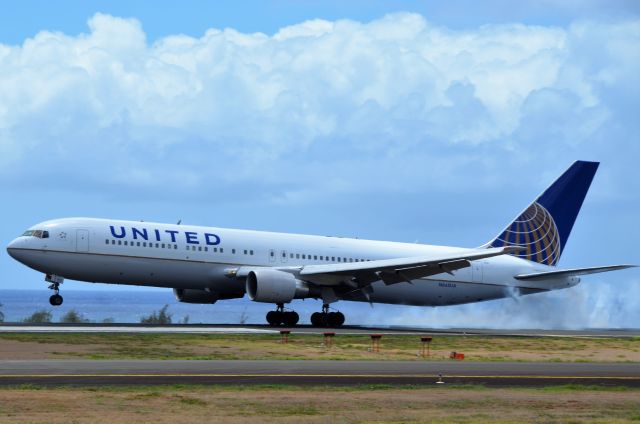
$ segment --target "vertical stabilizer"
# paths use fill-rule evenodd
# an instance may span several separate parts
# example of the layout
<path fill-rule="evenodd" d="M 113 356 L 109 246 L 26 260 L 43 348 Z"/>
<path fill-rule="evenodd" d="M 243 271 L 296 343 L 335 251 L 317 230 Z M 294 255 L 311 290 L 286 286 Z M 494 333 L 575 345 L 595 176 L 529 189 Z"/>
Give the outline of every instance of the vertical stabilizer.
<path fill-rule="evenodd" d="M 577 161 L 550 186 L 490 243 L 485 246 L 490 247 L 498 247 L 514 245 L 520 245 L 526 247 L 520 252 L 512 255 L 532 261 L 548 265 L 556 265 L 560 258 L 591 183 L 599 165 L 598 162 Z"/>

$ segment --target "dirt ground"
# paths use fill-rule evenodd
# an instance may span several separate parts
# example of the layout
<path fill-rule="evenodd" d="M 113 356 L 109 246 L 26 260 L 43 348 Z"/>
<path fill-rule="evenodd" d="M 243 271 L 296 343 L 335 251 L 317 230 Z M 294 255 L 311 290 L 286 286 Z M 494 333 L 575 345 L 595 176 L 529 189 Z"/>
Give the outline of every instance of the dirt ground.
<path fill-rule="evenodd" d="M 413 388 L 407 389 L 371 387 L 362 387 L 353 389 L 273 387 L 197 387 L 153 387 L 110 389 L 34 389 L 28 388 L 0 389 L 0 421 L 4 423 L 31 422 L 35 423 L 102 422 L 116 423 L 149 422 L 159 423 L 198 422 L 252 423 L 261 422 L 293 423 L 297 422 L 324 423 L 328 420 L 347 423 L 378 422 L 591 422 L 623 423 L 640 420 L 640 391 L 619 391 L 556 389 L 489 389 L 480 387 L 458 388 Z"/>
<path fill-rule="evenodd" d="M 98 333 L 84 334 L 15 334 L 5 333 L 0 335 L 0 359 L 57 359 L 74 358 L 97 359 L 321 359 L 338 360 L 342 359 L 371 360 L 421 360 L 419 336 L 383 336 L 380 353 L 371 353 L 370 340 L 367 335 L 337 335 L 331 348 L 324 347 L 322 335 L 292 335 L 288 344 L 281 344 L 279 335 L 257 335 L 121 334 Z M 640 338 L 514 337 L 440 336 L 434 338 L 430 348 L 430 360 L 446 360 L 452 351 L 465 353 L 465 360 L 492 361 L 529 361 L 640 362 Z"/>

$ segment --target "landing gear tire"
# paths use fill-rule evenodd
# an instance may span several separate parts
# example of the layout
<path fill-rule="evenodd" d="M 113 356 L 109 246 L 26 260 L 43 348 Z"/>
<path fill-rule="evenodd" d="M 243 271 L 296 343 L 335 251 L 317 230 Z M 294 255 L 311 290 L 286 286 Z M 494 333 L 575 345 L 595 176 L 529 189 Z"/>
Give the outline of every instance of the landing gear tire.
<path fill-rule="evenodd" d="M 299 319 L 299 314 L 294 311 L 291 311 L 287 312 L 283 312 L 282 315 L 282 323 L 286 326 L 294 326 L 298 323 Z"/>
<path fill-rule="evenodd" d="M 339 327 L 343 325 L 345 320 L 345 315 L 340 312 L 331 312 L 327 314 L 326 319 L 327 323 L 329 327 Z"/>
<path fill-rule="evenodd" d="M 310 319 L 312 326 L 317 327 L 321 327 L 325 326 L 325 323 L 324 314 L 319 312 L 316 312 L 311 315 Z"/>
<path fill-rule="evenodd" d="M 284 311 L 284 307 L 283 304 L 278 304 L 276 311 L 271 311 L 266 314 L 266 319 L 270 326 L 278 326 L 283 325 L 291 327 L 296 325 L 299 320 L 299 315 L 294 311 Z"/>
<path fill-rule="evenodd" d="M 49 301 L 52 306 L 60 306 L 63 302 L 63 298 L 62 296 L 58 294 L 53 294 L 55 295 L 50 296 Z"/>
<path fill-rule="evenodd" d="M 329 308 L 322 308 L 325 309 L 323 312 L 316 312 L 312 314 L 310 318 L 312 326 L 317 327 L 339 327 L 343 325 L 345 321 L 345 316 L 340 312 L 328 312 L 325 310 Z"/>
<path fill-rule="evenodd" d="M 267 322 L 272 326 L 278 326 L 282 324 L 282 317 L 283 313 L 279 311 L 271 311 L 267 313 L 266 318 Z"/>

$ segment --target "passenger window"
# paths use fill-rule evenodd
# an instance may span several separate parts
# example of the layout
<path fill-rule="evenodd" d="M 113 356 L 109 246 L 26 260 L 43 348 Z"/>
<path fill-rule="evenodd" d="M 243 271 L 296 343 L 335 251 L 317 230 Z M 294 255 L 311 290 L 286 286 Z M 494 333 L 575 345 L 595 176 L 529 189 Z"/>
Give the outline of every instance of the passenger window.
<path fill-rule="evenodd" d="M 302 259 L 306 259 L 306 255 L 304 253 L 302 256 Z"/>
<path fill-rule="evenodd" d="M 252 250 L 250 250 L 250 255 L 254 255 L 254 251 Z"/>
<path fill-rule="evenodd" d="M 217 252 L 218 248 L 217 250 L 217 247 L 214 247 L 213 250 L 213 252 Z"/>
<path fill-rule="evenodd" d="M 334 261 L 335 261 L 335 257 L 331 257 L 331 260 Z"/>
<path fill-rule="evenodd" d="M 118 240 L 118 245 L 122 245 L 122 241 L 120 240 Z"/>
<path fill-rule="evenodd" d="M 235 254 L 236 253 L 236 249 L 232 249 L 232 254 Z"/>
<path fill-rule="evenodd" d="M 300 259 L 300 254 L 296 254 L 296 259 Z"/>
<path fill-rule="evenodd" d="M 244 253 L 244 255 L 247 255 L 248 252 L 245 248 Z"/>
<path fill-rule="evenodd" d="M 159 243 L 156 243 L 155 246 L 157 248 L 159 248 Z"/>
<path fill-rule="evenodd" d="M 220 248 L 220 253 L 223 253 L 223 248 Z"/>
<path fill-rule="evenodd" d="M 292 252 L 290 255 L 290 258 L 294 259 L 292 258 L 294 258 L 294 254 Z"/>
<path fill-rule="evenodd" d="M 338 262 L 341 262 L 341 258 L 339 256 L 338 258 Z"/>
<path fill-rule="evenodd" d="M 205 246 L 204 250 L 206 251 L 204 252 L 208 252 L 208 247 Z"/>
<path fill-rule="evenodd" d="M 317 260 L 318 259 L 316 254 L 315 256 L 314 254 L 314 260 Z"/>
<path fill-rule="evenodd" d="M 109 240 L 107 239 L 105 242 L 105 244 L 109 244 Z"/>
<path fill-rule="evenodd" d="M 115 244 L 115 240 L 111 240 L 111 244 L 114 245 Z"/>
<path fill-rule="evenodd" d="M 146 247 L 147 245 L 147 243 L 145 242 L 143 242 L 143 247 Z"/>
<path fill-rule="evenodd" d="M 43 231 L 42 239 L 43 238 L 49 238 L 49 232 L 47 231 Z"/>
<path fill-rule="evenodd" d="M 202 247 L 200 246 L 198 246 L 198 251 L 202 251 Z"/>

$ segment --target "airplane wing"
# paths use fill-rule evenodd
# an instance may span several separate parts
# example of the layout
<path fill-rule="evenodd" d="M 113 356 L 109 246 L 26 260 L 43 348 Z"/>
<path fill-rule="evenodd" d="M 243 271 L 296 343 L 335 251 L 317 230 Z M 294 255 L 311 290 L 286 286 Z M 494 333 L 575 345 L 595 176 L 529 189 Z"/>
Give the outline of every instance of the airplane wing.
<path fill-rule="evenodd" d="M 540 281 L 553 278 L 566 277 L 599 273 L 636 267 L 635 265 L 613 265 L 611 266 L 581 268 L 561 270 L 517 275 L 514 278 L 521 280 L 525 280 Z"/>
<path fill-rule="evenodd" d="M 334 285 L 345 284 L 354 288 L 362 287 L 370 284 L 375 281 L 381 280 L 386 284 L 393 284 L 403 282 L 410 282 L 414 279 L 446 272 L 450 273 L 455 270 L 470 266 L 470 261 L 506 254 L 521 250 L 521 247 L 501 247 L 485 249 L 471 249 L 448 255 L 400 258 L 360 262 L 338 263 L 322 265 L 310 265 L 300 268 L 298 272 L 301 278 L 320 285 Z"/>

